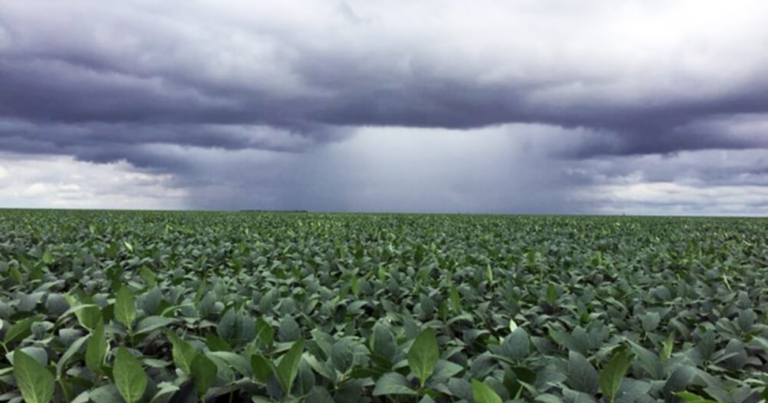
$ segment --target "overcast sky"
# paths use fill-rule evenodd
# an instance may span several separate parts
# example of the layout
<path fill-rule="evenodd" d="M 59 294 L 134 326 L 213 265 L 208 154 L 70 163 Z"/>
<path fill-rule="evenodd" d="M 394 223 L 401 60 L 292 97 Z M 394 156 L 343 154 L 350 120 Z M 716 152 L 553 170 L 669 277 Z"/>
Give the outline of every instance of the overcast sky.
<path fill-rule="evenodd" d="M 124 0 L 116 3 L 99 0 L 0 0 L 0 207 L 196 209 L 295 209 L 346 211 L 768 215 L 768 3 L 763 0 L 583 0 L 297 0 L 265 1 L 221 0 Z"/>

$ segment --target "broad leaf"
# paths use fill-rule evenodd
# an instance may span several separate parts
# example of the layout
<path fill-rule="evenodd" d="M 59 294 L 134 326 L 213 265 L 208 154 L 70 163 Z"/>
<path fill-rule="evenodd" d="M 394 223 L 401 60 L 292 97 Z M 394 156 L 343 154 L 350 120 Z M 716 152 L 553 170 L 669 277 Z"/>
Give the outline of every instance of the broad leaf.
<path fill-rule="evenodd" d="M 150 316 L 141 320 L 137 323 L 135 333 L 140 334 L 149 333 L 156 330 L 164 328 L 175 321 L 173 319 L 161 316 Z"/>
<path fill-rule="evenodd" d="M 13 342 L 19 341 L 25 338 L 31 334 L 31 327 L 34 322 L 40 320 L 40 316 L 32 316 L 21 320 L 15 323 L 9 327 L 5 334 L 4 339 L 4 344 L 9 344 Z"/>
<path fill-rule="evenodd" d="M 114 311 L 115 318 L 127 328 L 131 329 L 132 324 L 136 316 L 136 310 L 134 297 L 127 286 L 121 286 L 116 296 Z"/>
<path fill-rule="evenodd" d="M 569 353 L 568 370 L 568 383 L 571 388 L 584 393 L 592 395 L 596 394 L 599 388 L 597 372 L 591 364 L 580 354 L 573 351 Z"/>
<path fill-rule="evenodd" d="M 60 358 L 56 364 L 56 377 L 59 378 L 62 376 L 63 372 L 66 367 L 66 365 L 73 356 L 78 353 L 84 344 L 89 340 L 91 335 L 81 337 L 71 344 Z"/>
<path fill-rule="evenodd" d="M 266 358 L 262 355 L 257 353 L 252 355 L 250 361 L 253 374 L 255 379 L 262 384 L 266 384 L 268 380 L 270 375 L 275 371 L 273 364 Z"/>
<path fill-rule="evenodd" d="M 473 379 L 471 383 L 472 387 L 472 392 L 473 398 L 475 403 L 502 403 L 502 400 L 496 392 L 484 383 L 477 380 Z"/>
<path fill-rule="evenodd" d="M 107 350 L 107 341 L 105 336 L 103 320 L 99 319 L 94 330 L 91 334 L 86 347 L 86 351 L 85 360 L 87 368 L 97 373 L 101 373 L 101 369 Z"/>
<path fill-rule="evenodd" d="M 191 374 L 191 364 L 198 352 L 194 347 L 179 337 L 171 331 L 168 331 L 167 334 L 172 344 L 172 354 L 174 363 L 186 373 Z"/>
<path fill-rule="evenodd" d="M 286 354 L 282 358 L 276 370 L 276 375 L 286 395 L 289 395 L 300 364 L 304 346 L 304 340 L 300 338 L 299 340 L 295 342 Z"/>
<path fill-rule="evenodd" d="M 623 379 L 632 363 L 633 357 L 627 349 L 621 348 L 613 357 L 600 373 L 599 378 L 600 387 L 604 395 L 608 402 L 613 403 L 616 398 L 616 393 L 620 386 Z"/>
<path fill-rule="evenodd" d="M 398 373 L 387 373 L 380 377 L 375 386 L 373 392 L 373 396 L 394 395 L 415 395 L 418 393 L 411 389 L 406 378 L 402 375 Z"/>
<path fill-rule="evenodd" d="M 133 403 L 138 401 L 142 396 L 147 386 L 148 380 L 146 375 L 139 360 L 135 357 L 124 347 L 119 347 L 117 352 L 113 369 L 113 375 L 116 387 L 127 403 Z"/>
<path fill-rule="evenodd" d="M 408 361 L 410 369 L 420 381 L 422 387 L 428 378 L 432 375 L 436 364 L 440 357 L 439 348 L 434 329 L 428 328 L 418 335 L 410 348 L 408 355 Z"/>
<path fill-rule="evenodd" d="M 55 381 L 54 377 L 45 366 L 41 364 L 21 350 L 17 350 L 14 354 L 13 373 L 19 389 L 25 402 L 30 403 L 47 403 L 52 399 L 55 385 Z"/>
<path fill-rule="evenodd" d="M 210 387 L 216 379 L 217 373 L 217 367 L 210 359 L 203 354 L 197 354 L 193 360 L 191 366 L 191 374 L 195 384 L 197 391 L 200 396 L 204 396 Z"/>

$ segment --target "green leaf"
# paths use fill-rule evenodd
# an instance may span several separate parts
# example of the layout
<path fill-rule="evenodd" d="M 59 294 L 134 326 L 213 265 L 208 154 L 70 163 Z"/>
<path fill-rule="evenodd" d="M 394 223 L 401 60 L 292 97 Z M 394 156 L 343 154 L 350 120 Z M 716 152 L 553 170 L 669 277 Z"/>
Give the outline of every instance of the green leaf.
<path fill-rule="evenodd" d="M 503 384 L 509 393 L 511 397 L 516 398 L 521 394 L 526 384 L 531 385 L 536 381 L 536 373 L 528 369 L 521 367 L 511 367 L 504 372 Z"/>
<path fill-rule="evenodd" d="M 474 379 L 472 379 L 471 385 L 473 398 L 475 403 L 502 403 L 502 400 L 496 392 L 484 383 Z"/>
<path fill-rule="evenodd" d="M 334 400 L 326 388 L 319 386 L 314 386 L 309 393 L 306 398 L 305 402 L 310 403 L 334 403 Z"/>
<path fill-rule="evenodd" d="M 151 287 L 154 287 L 156 284 L 156 276 L 148 267 L 144 266 L 140 270 L 139 274 L 142 279 Z"/>
<path fill-rule="evenodd" d="M 40 316 L 32 316 L 21 320 L 13 324 L 7 331 L 4 337 L 4 343 L 7 344 L 18 341 L 22 340 L 31 334 L 31 327 L 34 322 L 40 320 Z"/>
<path fill-rule="evenodd" d="M 272 374 L 275 370 L 273 364 L 266 358 L 262 355 L 258 353 L 251 355 L 250 362 L 254 377 L 257 381 L 265 385 L 269 379 L 270 374 Z"/>
<path fill-rule="evenodd" d="M 278 331 L 278 335 L 281 342 L 293 342 L 298 340 L 301 336 L 301 331 L 298 323 L 291 316 L 287 316 L 281 320 Z"/>
<path fill-rule="evenodd" d="M 172 344 L 172 354 L 174 363 L 187 374 L 191 374 L 191 365 L 198 352 L 193 346 L 179 337 L 171 331 L 168 331 L 167 334 Z"/>
<path fill-rule="evenodd" d="M 274 329 L 260 316 L 256 321 L 256 334 L 255 341 L 258 346 L 262 348 L 267 348 L 271 346 L 274 340 Z"/>
<path fill-rule="evenodd" d="M 47 403 L 52 399 L 54 391 L 55 383 L 54 377 L 45 366 L 41 364 L 21 350 L 17 350 L 14 354 L 14 360 L 13 369 L 14 377 L 25 402 L 32 403 Z"/>
<path fill-rule="evenodd" d="M 459 312 L 462 310 L 461 298 L 458 290 L 456 286 L 451 284 L 450 295 L 451 306 L 454 311 Z"/>
<path fill-rule="evenodd" d="M 200 396 L 204 396 L 217 377 L 217 367 L 210 359 L 203 354 L 197 354 L 193 360 L 191 366 L 191 375 L 194 380 L 195 386 Z"/>
<path fill-rule="evenodd" d="M 501 346 L 502 354 L 507 358 L 511 360 L 522 360 L 528 356 L 530 345 L 530 340 L 526 331 L 521 328 L 516 328 L 511 334 L 504 339 Z"/>
<path fill-rule="evenodd" d="M 556 287 L 554 283 L 549 283 L 549 284 L 546 290 L 546 299 L 549 304 L 552 304 L 557 301 L 557 296 L 558 298 Z"/>
<path fill-rule="evenodd" d="M 446 360 L 438 360 L 433 373 L 430 380 L 430 383 L 435 382 L 442 382 L 446 381 L 450 378 L 464 370 L 465 368 L 462 366 Z"/>
<path fill-rule="evenodd" d="M 116 387 L 127 403 L 133 403 L 138 401 L 142 396 L 147 386 L 148 380 L 146 375 L 139 360 L 135 357 L 124 347 L 120 347 L 117 351 L 113 369 L 113 375 Z"/>
<path fill-rule="evenodd" d="M 160 399 L 167 395 L 176 393 L 181 389 L 180 387 L 171 383 L 167 382 L 162 382 L 157 385 L 158 389 L 157 391 L 150 401 L 150 403 L 154 403 L 160 401 L 166 401 Z"/>
<path fill-rule="evenodd" d="M 107 341 L 105 336 L 103 320 L 100 318 L 97 323 L 95 328 L 88 340 L 86 348 L 85 362 L 87 367 L 96 373 L 102 373 L 102 366 L 107 350 Z"/>
<path fill-rule="evenodd" d="M 61 378 L 65 367 L 69 360 L 75 355 L 90 338 L 92 336 L 88 335 L 79 338 L 69 346 L 63 355 L 61 356 L 56 364 L 56 374 L 57 378 Z"/>
<path fill-rule="evenodd" d="M 394 359 L 394 358 L 397 353 L 397 344 L 395 339 L 390 330 L 385 325 L 377 323 L 373 329 L 373 334 L 372 351 L 376 354 L 383 356 L 390 360 Z"/>
<path fill-rule="evenodd" d="M 215 359 L 219 359 L 225 362 L 229 366 L 236 371 L 242 375 L 249 378 L 253 375 L 251 364 L 246 358 L 241 355 L 235 353 L 223 351 L 212 351 L 206 354 Z"/>
<path fill-rule="evenodd" d="M 685 390 L 688 385 L 692 382 L 697 375 L 698 371 L 697 368 L 686 365 L 681 365 L 676 368 L 668 378 L 664 386 L 663 391 L 666 399 L 668 400 L 676 393 Z"/>
<path fill-rule="evenodd" d="M 646 332 L 650 332 L 657 328 L 661 320 L 660 314 L 657 312 L 650 312 L 640 316 L 642 329 Z"/>
<path fill-rule="evenodd" d="M 300 364 L 304 346 L 304 341 L 302 337 L 299 340 L 295 342 L 286 354 L 282 358 L 276 370 L 276 375 L 286 395 L 290 394 L 291 388 Z"/>
<path fill-rule="evenodd" d="M 674 347 L 674 333 L 670 333 L 666 339 L 664 340 L 661 355 L 661 359 L 665 360 L 670 358 Z"/>
<path fill-rule="evenodd" d="M 684 402 L 689 403 L 718 403 L 718 402 L 704 398 L 689 392 L 679 392 L 675 394 L 677 397 L 681 398 Z"/>
<path fill-rule="evenodd" d="M 47 351 L 43 348 L 39 347 L 27 346 L 16 351 L 21 351 L 34 359 L 42 365 L 47 365 L 49 360 Z M 12 352 L 6 356 L 10 363 L 13 364 L 13 356 L 16 352 Z M 6 369 L 9 371 L 11 369 Z"/>
<path fill-rule="evenodd" d="M 88 392 L 88 396 L 90 400 L 96 403 L 122 403 L 123 399 L 117 387 L 113 384 L 109 384 L 100 387 Z"/>
<path fill-rule="evenodd" d="M 161 316 L 150 316 L 141 320 L 137 323 L 136 330 L 136 335 L 140 334 L 149 333 L 155 330 L 161 329 L 174 322 L 173 319 Z"/>
<path fill-rule="evenodd" d="M 53 263 L 54 263 L 54 259 L 49 249 L 46 249 L 44 253 L 43 252 L 42 260 L 44 264 L 49 265 Z"/>
<path fill-rule="evenodd" d="M 81 304 L 83 305 L 78 305 L 71 308 L 61 316 L 58 318 L 60 319 L 73 312 L 82 326 L 90 331 L 94 329 L 99 319 L 102 318 L 102 312 L 99 306 L 94 304 Z"/>
<path fill-rule="evenodd" d="M 354 346 L 349 338 L 345 338 L 336 342 L 333 346 L 331 352 L 331 358 L 330 362 L 333 368 L 342 373 L 346 373 L 350 369 L 353 364 L 354 357 L 353 348 Z"/>
<path fill-rule="evenodd" d="M 132 324 L 136 316 L 135 300 L 134 297 L 127 286 L 122 286 L 117 294 L 114 309 L 114 314 L 116 319 L 128 329 L 131 329 Z"/>
<path fill-rule="evenodd" d="M 84 391 L 75 397 L 70 403 L 88 403 L 90 400 L 90 396 L 88 391 Z"/>
<path fill-rule="evenodd" d="M 382 375 L 376 383 L 375 387 L 372 393 L 373 396 L 394 395 L 415 395 L 418 393 L 411 389 L 406 378 L 401 374 L 392 372 Z"/>
<path fill-rule="evenodd" d="M 569 355 L 567 380 L 570 387 L 583 393 L 593 395 L 597 393 L 599 386 L 597 373 L 593 366 L 588 362 L 584 356 L 577 352 L 571 351 Z"/>
<path fill-rule="evenodd" d="M 436 364 L 439 359 L 439 348 L 434 329 L 428 328 L 417 336 L 410 348 L 408 355 L 408 363 L 411 370 L 418 378 L 422 387 L 423 387 L 426 381 L 432 374 Z"/>
<path fill-rule="evenodd" d="M 220 338 L 216 335 L 212 333 L 208 333 L 206 336 L 206 343 L 210 351 L 217 352 L 223 351 L 231 353 L 232 349 L 226 341 Z"/>
<path fill-rule="evenodd" d="M 608 402 L 613 403 L 616 398 L 616 393 L 620 386 L 623 379 L 631 365 L 633 360 L 632 354 L 626 348 L 621 348 L 613 357 L 600 373 L 599 378 L 600 387 L 604 395 Z"/>

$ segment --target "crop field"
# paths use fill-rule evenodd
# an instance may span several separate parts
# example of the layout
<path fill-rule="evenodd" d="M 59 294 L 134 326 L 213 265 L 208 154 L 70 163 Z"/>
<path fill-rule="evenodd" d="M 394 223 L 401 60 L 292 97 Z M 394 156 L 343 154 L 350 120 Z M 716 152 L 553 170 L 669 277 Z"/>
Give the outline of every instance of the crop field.
<path fill-rule="evenodd" d="M 114 212 L 4 210 L 0 218 L 0 402 L 303 402 L 314 403 L 453 402 L 486 403 L 515 402 L 708 402 L 749 403 L 763 401 L 768 392 L 768 220 L 727 218 L 599 217 L 329 214 L 300 213 Z"/>

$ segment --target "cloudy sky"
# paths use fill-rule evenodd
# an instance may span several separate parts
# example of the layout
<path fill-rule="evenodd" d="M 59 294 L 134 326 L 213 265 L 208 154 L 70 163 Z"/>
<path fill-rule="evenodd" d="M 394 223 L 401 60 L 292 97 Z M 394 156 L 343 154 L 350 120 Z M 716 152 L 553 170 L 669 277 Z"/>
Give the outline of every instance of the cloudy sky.
<path fill-rule="evenodd" d="M 124 0 L 116 3 L 97 0 L 9 0 L 0 2 L 0 207 L 196 209 L 296 209 L 344 211 L 768 215 L 768 3 L 762 0 L 583 0 L 282 0 L 278 2 L 233 0 Z"/>

